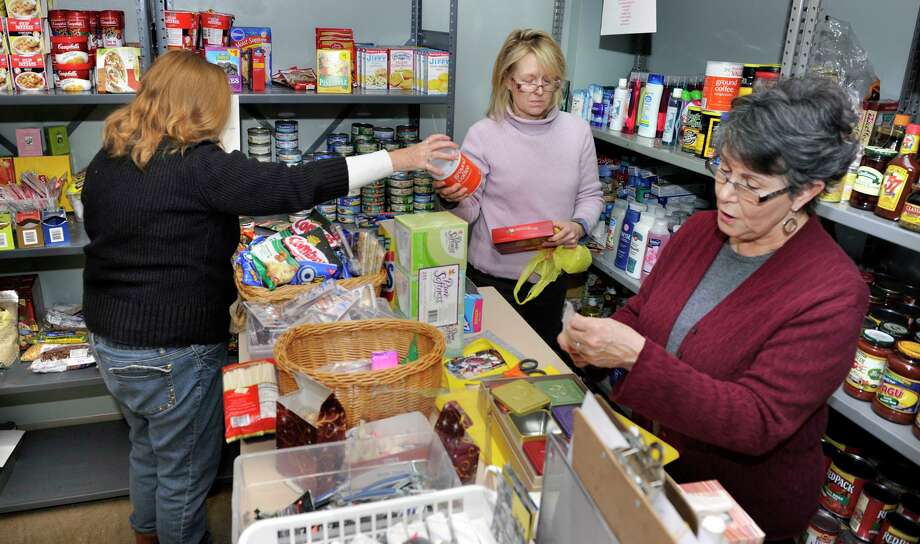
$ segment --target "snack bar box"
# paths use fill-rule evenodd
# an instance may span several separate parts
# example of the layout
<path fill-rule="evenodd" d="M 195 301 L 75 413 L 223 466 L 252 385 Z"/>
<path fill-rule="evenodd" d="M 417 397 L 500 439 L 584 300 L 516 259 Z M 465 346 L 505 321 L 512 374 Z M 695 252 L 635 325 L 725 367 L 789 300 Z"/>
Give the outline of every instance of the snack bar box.
<path fill-rule="evenodd" d="M 546 240 L 554 235 L 554 225 L 552 221 L 541 221 L 533 223 L 515 225 L 504 227 L 494 228 L 491 232 L 492 240 L 498 252 L 502 254 L 508 254 L 538 250 Z"/>

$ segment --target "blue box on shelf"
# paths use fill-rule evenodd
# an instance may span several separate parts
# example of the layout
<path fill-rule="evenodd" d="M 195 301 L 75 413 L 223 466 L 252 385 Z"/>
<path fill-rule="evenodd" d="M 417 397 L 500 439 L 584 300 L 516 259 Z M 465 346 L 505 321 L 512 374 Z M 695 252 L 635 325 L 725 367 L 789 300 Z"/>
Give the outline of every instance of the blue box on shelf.
<path fill-rule="evenodd" d="M 63 207 L 55 210 L 43 210 L 41 214 L 42 229 L 46 247 L 64 246 L 71 243 L 68 221 L 66 213 Z"/>

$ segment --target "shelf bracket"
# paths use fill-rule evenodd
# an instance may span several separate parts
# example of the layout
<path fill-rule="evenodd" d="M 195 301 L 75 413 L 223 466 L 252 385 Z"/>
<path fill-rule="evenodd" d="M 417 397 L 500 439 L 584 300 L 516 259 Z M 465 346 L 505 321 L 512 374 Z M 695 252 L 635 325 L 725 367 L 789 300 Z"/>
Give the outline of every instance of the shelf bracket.
<path fill-rule="evenodd" d="M 410 39 L 408 45 L 418 45 L 420 36 L 419 37 L 422 21 L 422 0 L 412 0 L 411 2 Z"/>
<path fill-rule="evenodd" d="M 790 15 L 787 26 L 786 40 L 783 51 L 781 73 L 783 77 L 801 77 L 805 75 L 808 67 L 808 61 L 813 43 L 815 30 L 821 9 L 821 0 L 792 0 Z"/>
<path fill-rule="evenodd" d="M 273 125 L 268 121 L 266 117 L 256 105 L 252 104 L 242 104 L 241 108 L 262 127 L 273 131 Z"/>
<path fill-rule="evenodd" d="M 86 120 L 87 120 L 92 113 L 97 107 L 93 105 L 85 105 L 73 117 L 67 126 L 67 132 L 68 136 L 72 135 L 75 130 Z"/>
<path fill-rule="evenodd" d="M 7 150 L 14 156 L 18 154 L 18 150 L 16 144 L 12 142 L 1 134 L 0 135 L 0 145 Z"/>
<path fill-rule="evenodd" d="M 325 144 L 328 136 L 336 131 L 338 127 L 345 119 L 349 118 L 356 108 L 353 104 L 350 104 L 341 110 L 334 120 L 327 127 L 323 132 L 306 151 L 308 153 L 314 153 L 320 146 Z"/>
<path fill-rule="evenodd" d="M 565 0 L 554 0 L 553 12 L 552 35 L 557 42 L 561 44 L 562 42 L 564 24 L 565 4 Z"/>

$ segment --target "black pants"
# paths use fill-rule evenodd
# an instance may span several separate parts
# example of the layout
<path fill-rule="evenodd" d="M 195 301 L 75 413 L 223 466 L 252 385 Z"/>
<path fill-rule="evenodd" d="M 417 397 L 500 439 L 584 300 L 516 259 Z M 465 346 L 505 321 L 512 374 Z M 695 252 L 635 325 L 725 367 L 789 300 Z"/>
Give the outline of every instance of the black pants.
<path fill-rule="evenodd" d="M 523 305 L 519 305 L 514 299 L 514 288 L 517 281 L 497 277 L 481 272 L 470 265 L 467 269 L 467 277 L 478 286 L 487 286 L 494 287 L 509 303 L 517 312 L 537 333 L 564 361 L 568 361 L 568 356 L 559 348 L 557 337 L 562 329 L 562 314 L 566 291 L 564 276 L 546 286 L 539 296 Z M 533 284 L 528 282 L 523 285 L 519 294 L 521 299 L 525 298 Z"/>

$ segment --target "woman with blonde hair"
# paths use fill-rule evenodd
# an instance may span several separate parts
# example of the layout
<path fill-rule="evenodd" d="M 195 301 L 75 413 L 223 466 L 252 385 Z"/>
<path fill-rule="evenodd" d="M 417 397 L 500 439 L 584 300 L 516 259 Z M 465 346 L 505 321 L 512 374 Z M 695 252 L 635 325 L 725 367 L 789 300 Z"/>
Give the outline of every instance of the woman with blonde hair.
<path fill-rule="evenodd" d="M 139 543 L 196 543 L 207 540 L 205 500 L 216 475 L 223 439 L 221 368 L 226 362 L 230 305 L 236 297 L 230 261 L 239 241 L 238 215 L 264 215 L 294 212 L 340 196 L 398 170 L 431 169 L 430 159 L 453 159 L 455 146 L 446 135 L 436 135 L 415 146 L 392 152 L 382 151 L 365 156 L 331 159 L 289 168 L 280 164 L 262 164 L 237 152 L 227 153 L 217 143 L 229 117 L 230 95 L 224 71 L 192 53 L 174 50 L 159 58 L 143 79 L 135 100 L 106 119 L 102 149 L 88 167 L 83 196 L 88 238 L 84 276 L 84 311 L 96 359 L 105 382 L 130 425 L 130 495 L 134 511 L 130 519 Z"/>
<path fill-rule="evenodd" d="M 491 242 L 491 229 L 546 220 L 554 221 L 556 233 L 544 247 L 573 246 L 589 232 L 598 219 L 603 206 L 602 192 L 598 177 L 595 148 L 590 127 L 582 120 L 558 109 L 566 64 L 561 50 L 553 38 L 543 31 L 524 29 L 511 32 L 499 52 L 492 72 L 492 93 L 487 117 L 474 124 L 466 134 L 461 150 L 482 170 L 483 182 L 474 194 L 467 194 L 463 188 L 439 185 L 438 191 L 443 204 L 471 224 L 468 276 L 478 285 L 493 286 L 508 300 L 548 344 L 558 349 L 556 337 L 561 330 L 561 316 L 565 295 L 564 280 L 559 280 L 550 285 L 536 298 L 522 306 L 514 303 L 513 290 L 525 264 L 533 257 L 533 252 L 501 255 Z"/>

